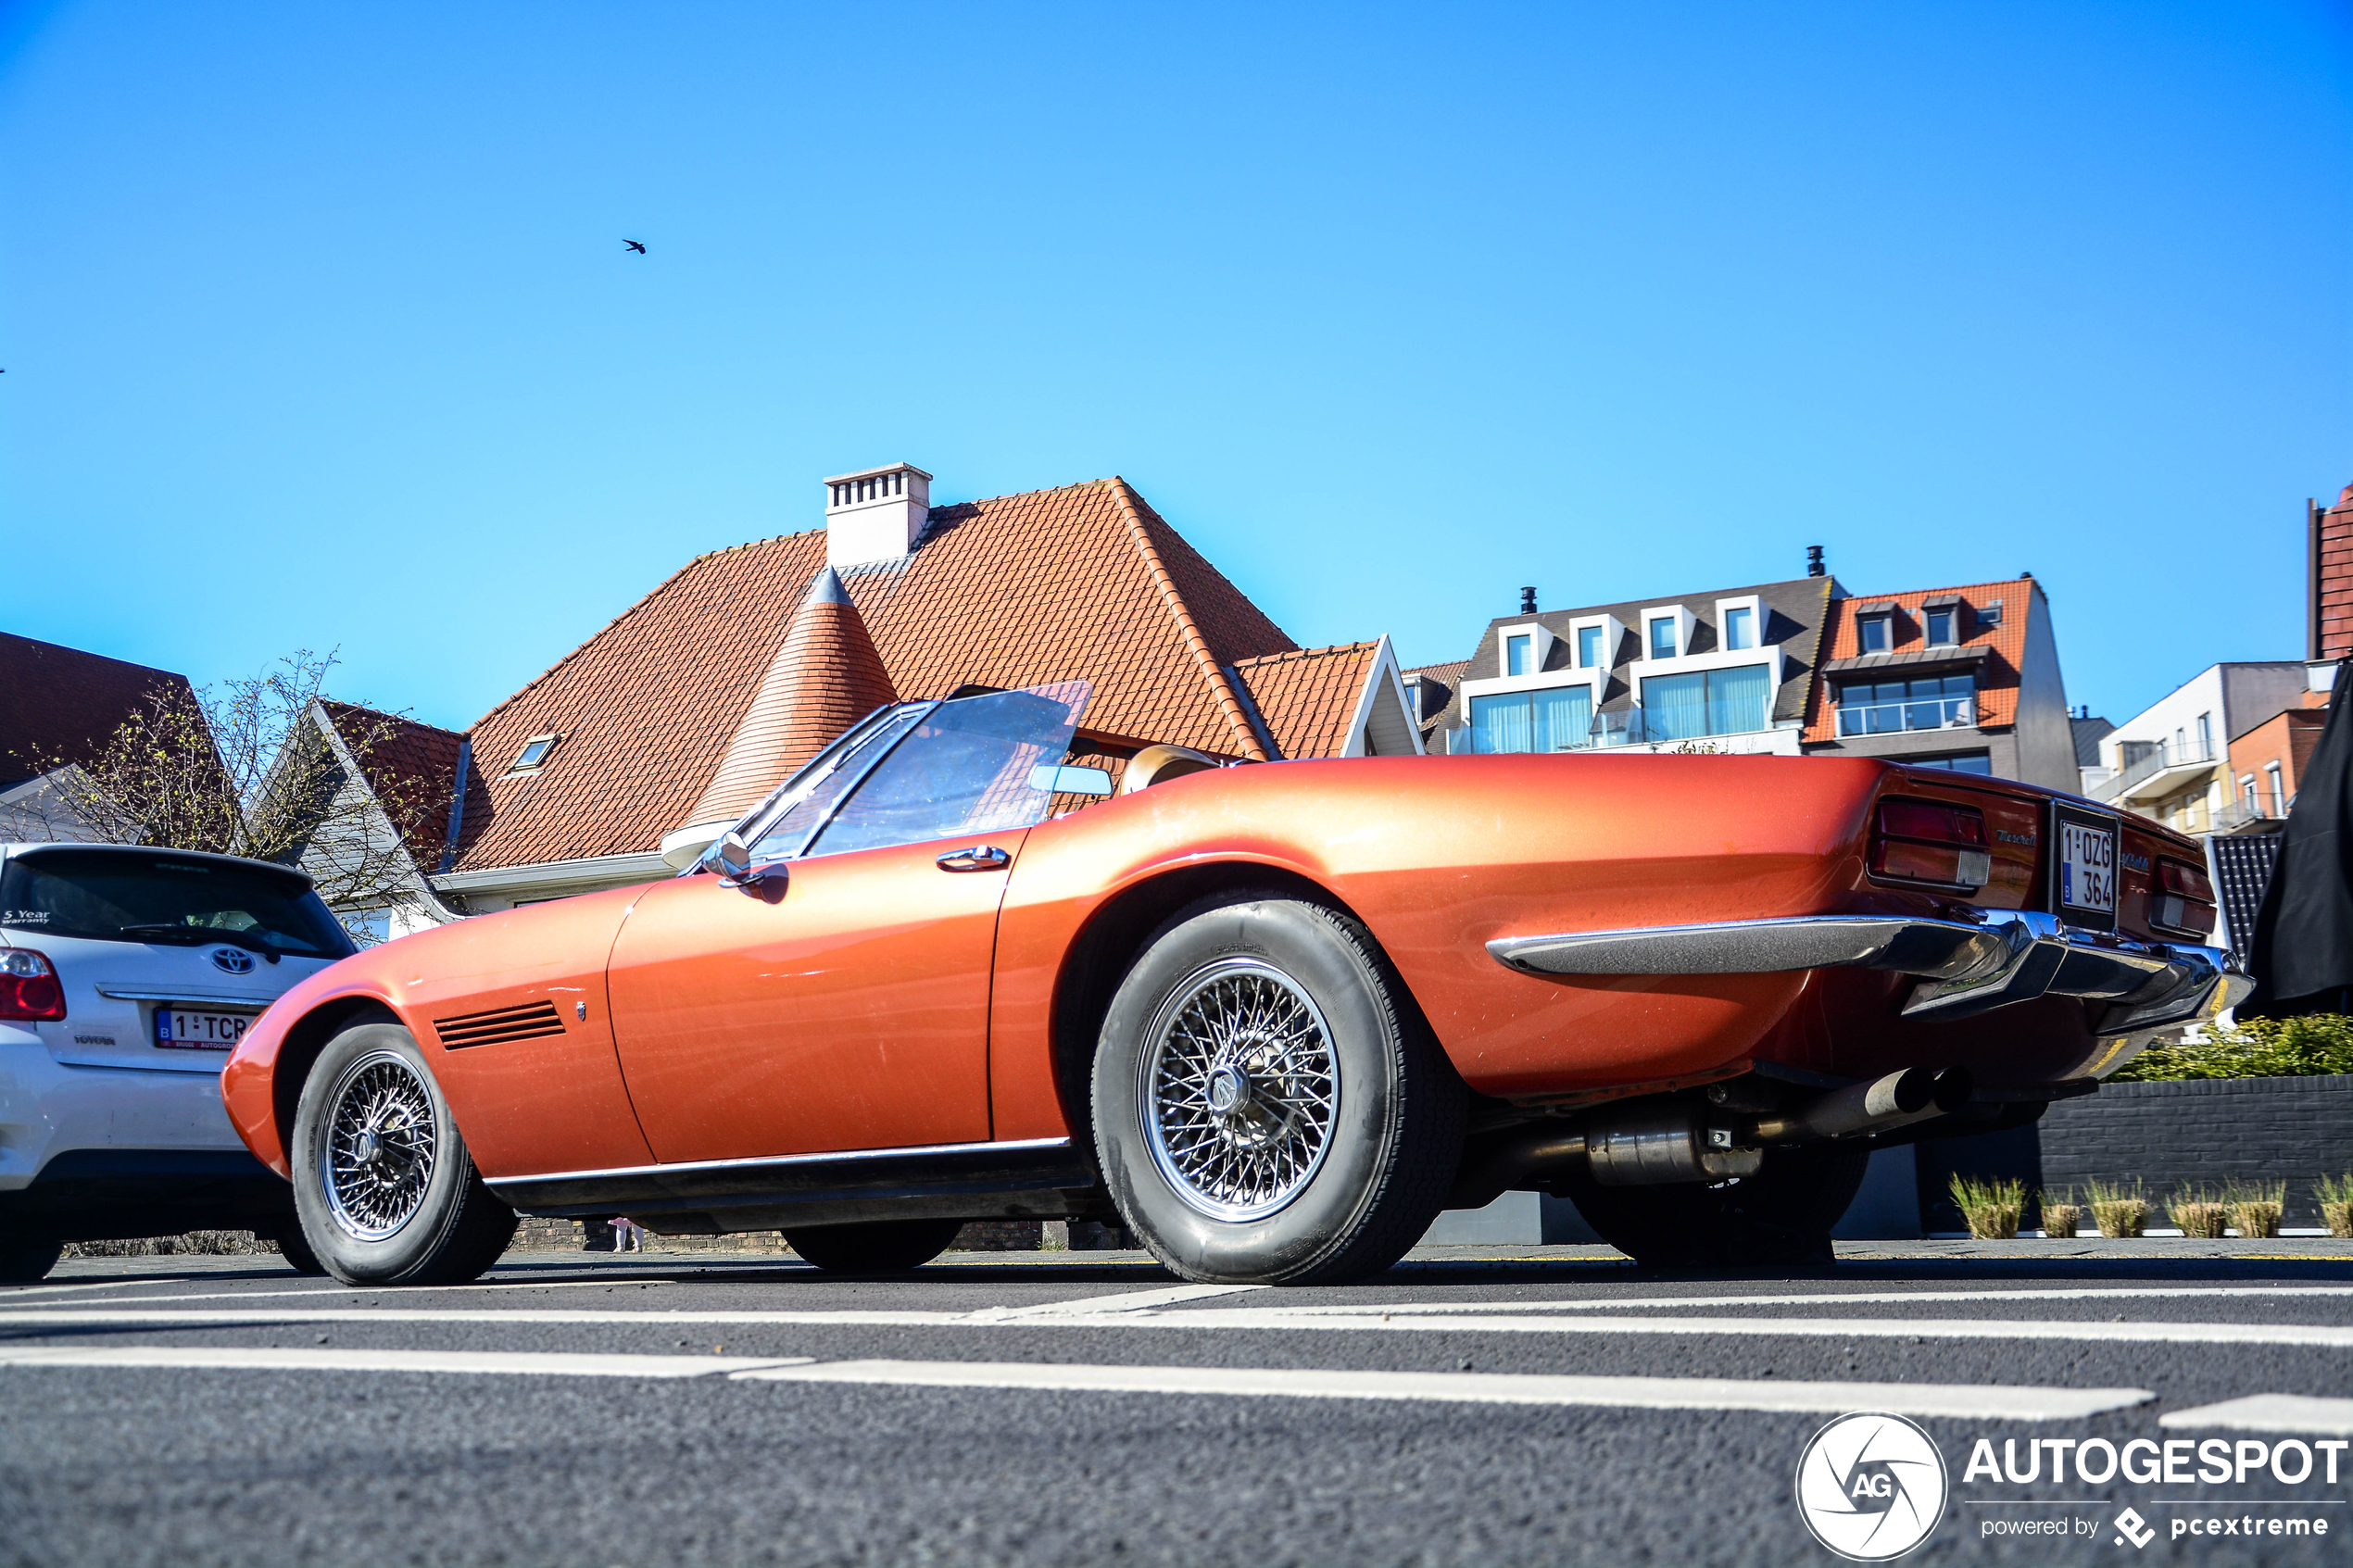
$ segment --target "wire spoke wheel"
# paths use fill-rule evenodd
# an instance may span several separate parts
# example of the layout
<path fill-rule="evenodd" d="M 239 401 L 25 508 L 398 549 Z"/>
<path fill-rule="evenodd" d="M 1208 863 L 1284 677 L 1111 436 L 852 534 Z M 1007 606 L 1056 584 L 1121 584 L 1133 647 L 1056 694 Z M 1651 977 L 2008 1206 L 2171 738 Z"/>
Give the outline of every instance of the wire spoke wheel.
<path fill-rule="evenodd" d="M 1158 1013 L 1141 1062 L 1140 1106 L 1153 1163 L 1186 1204 L 1214 1219 L 1238 1223 L 1259 1219 L 1281 1210 L 1303 1190 L 1322 1163 L 1337 1125 L 1340 1085 L 1331 1034 L 1317 1005 L 1288 974 L 1254 959 L 1227 959 L 1204 967 L 1179 984 Z"/>
<path fill-rule="evenodd" d="M 330 1096 L 326 1133 L 319 1149 L 321 1184 L 336 1223 L 357 1241 L 378 1241 L 396 1234 L 419 1212 L 431 1185 L 440 1143 L 431 1092 L 411 1064 L 397 1052 L 378 1049 L 347 1066 Z"/>

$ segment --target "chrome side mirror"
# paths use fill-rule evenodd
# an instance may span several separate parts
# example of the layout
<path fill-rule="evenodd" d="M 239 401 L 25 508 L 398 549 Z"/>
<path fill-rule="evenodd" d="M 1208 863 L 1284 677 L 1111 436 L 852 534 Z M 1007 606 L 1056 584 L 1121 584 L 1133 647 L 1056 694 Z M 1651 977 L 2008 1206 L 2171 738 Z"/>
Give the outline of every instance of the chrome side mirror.
<path fill-rule="evenodd" d="M 750 850 L 738 833 L 731 830 L 721 837 L 715 847 L 715 861 L 723 875 L 730 879 L 740 879 L 750 871 Z"/>
<path fill-rule="evenodd" d="M 1113 794 L 1111 776 L 1107 771 L 1100 768 L 1068 765 L 1040 765 L 1033 770 L 1029 781 L 1031 789 L 1046 792 L 1103 797 Z"/>

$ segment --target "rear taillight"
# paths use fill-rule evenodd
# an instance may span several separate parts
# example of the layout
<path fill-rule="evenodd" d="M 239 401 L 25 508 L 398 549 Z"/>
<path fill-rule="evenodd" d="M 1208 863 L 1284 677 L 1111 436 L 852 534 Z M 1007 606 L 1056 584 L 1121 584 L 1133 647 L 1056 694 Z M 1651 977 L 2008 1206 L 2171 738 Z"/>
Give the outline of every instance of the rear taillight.
<path fill-rule="evenodd" d="M 2160 859 L 2155 861 L 2155 875 L 2150 905 L 2151 924 L 2169 931 L 2202 936 L 2211 932 L 2215 922 L 2214 890 L 2205 870 L 2188 862 Z"/>
<path fill-rule="evenodd" d="M 48 1022 L 64 1020 L 67 1015 L 62 985 L 48 959 L 38 951 L 14 947 L 0 947 L 0 1021 Z"/>
<path fill-rule="evenodd" d="M 1869 857 L 1870 874 L 1882 879 L 1926 884 L 1973 891 L 1983 886 L 1990 877 L 1991 860 L 1988 832 L 1982 813 L 1974 808 L 1918 800 L 1883 799 L 1878 807 Z"/>

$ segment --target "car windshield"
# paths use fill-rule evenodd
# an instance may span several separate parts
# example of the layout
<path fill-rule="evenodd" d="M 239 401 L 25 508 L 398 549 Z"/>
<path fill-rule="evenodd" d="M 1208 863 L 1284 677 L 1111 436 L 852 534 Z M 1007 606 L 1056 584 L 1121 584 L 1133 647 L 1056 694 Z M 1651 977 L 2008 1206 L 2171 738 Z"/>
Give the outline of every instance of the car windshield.
<path fill-rule="evenodd" d="M 356 950 L 347 934 L 302 878 L 255 865 L 159 853 L 45 849 L 14 855 L 0 872 L 0 925 L 32 934 L 115 941 L 182 944 L 226 943 L 271 956 L 342 958 Z"/>
<path fill-rule="evenodd" d="M 879 709 L 828 746 L 753 811 L 737 830 L 756 863 L 798 856 L 815 828 L 826 821 L 848 789 L 913 725 L 931 704 L 912 704 L 898 708 Z M 717 845 L 713 845 L 689 872 L 703 870 L 715 863 Z"/>
<path fill-rule="evenodd" d="M 1052 776 L 1037 773 L 1062 764 L 1092 688 L 1082 681 L 1013 691 L 994 692 L 942 702 L 923 711 L 914 727 L 864 779 L 822 833 L 812 852 L 832 854 L 1026 828 L 1042 820 L 1053 797 Z"/>

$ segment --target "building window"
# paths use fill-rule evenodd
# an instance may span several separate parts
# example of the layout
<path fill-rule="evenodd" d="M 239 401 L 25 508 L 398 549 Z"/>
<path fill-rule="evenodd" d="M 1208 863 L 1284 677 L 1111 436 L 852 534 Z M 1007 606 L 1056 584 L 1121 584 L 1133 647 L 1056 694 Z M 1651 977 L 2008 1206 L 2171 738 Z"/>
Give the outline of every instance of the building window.
<path fill-rule="evenodd" d="M 2197 717 L 2196 725 L 2200 759 L 2209 759 L 2213 756 L 2211 713 L 2202 713 Z"/>
<path fill-rule="evenodd" d="M 1589 744 L 1592 715 L 1591 688 L 1579 685 L 1471 697 L 1471 752 L 1481 754 L 1548 752 L 1577 748 Z"/>
<path fill-rule="evenodd" d="M 1900 759 L 1907 766 L 1931 768 L 1990 776 L 1992 772 L 1989 753 L 1978 752 L 1946 757 L 1906 759 Z"/>
<path fill-rule="evenodd" d="M 2248 816 L 2259 816 L 2263 814 L 2258 793 L 2258 788 L 2254 774 L 2242 776 L 2240 784 L 2244 804 Z"/>
<path fill-rule="evenodd" d="M 2286 816 L 2288 808 L 2284 787 L 2284 776 L 2282 768 L 2277 761 L 2268 762 L 2265 769 L 2271 798 L 2271 815 L 2283 818 Z"/>
<path fill-rule="evenodd" d="M 1745 650 L 1755 646 L 1755 612 L 1750 607 L 1737 607 L 1726 611 L 1724 619 L 1724 647 L 1729 650 Z"/>
<path fill-rule="evenodd" d="M 1765 730 L 1770 686 L 1768 666 L 1756 665 L 1643 679 L 1642 699 L 1646 736 L 1653 741 L 1675 741 Z"/>
<path fill-rule="evenodd" d="M 1932 646 L 1950 646 L 1957 642 L 1955 632 L 1957 614 L 1952 608 L 1928 610 L 1926 617 L 1927 643 Z"/>
<path fill-rule="evenodd" d="M 1590 669 L 1601 665 L 1604 628 L 1596 626 L 1579 628 L 1577 633 L 1577 659 L 1579 667 Z"/>
<path fill-rule="evenodd" d="M 1660 617 L 1649 621 L 1649 658 L 1654 660 L 1670 659 L 1677 656 L 1675 622 L 1672 617 Z"/>
<path fill-rule="evenodd" d="M 1513 676 L 1528 675 L 1534 672 L 1534 638 L 1532 633 L 1510 636 L 1506 641 L 1507 656 L 1505 674 Z"/>
<path fill-rule="evenodd" d="M 1844 736 L 1975 725 L 1975 676 L 1964 674 L 1894 682 L 1844 684 L 1838 691 L 1838 734 Z"/>
<path fill-rule="evenodd" d="M 1885 613 L 1859 618 L 1858 625 L 1861 651 L 1866 654 L 1888 652 L 1892 647 L 1892 617 Z"/>
<path fill-rule="evenodd" d="M 546 734 L 532 737 L 526 742 L 508 771 L 511 774 L 536 771 L 543 766 L 553 747 L 561 737 L 556 734 Z"/>

